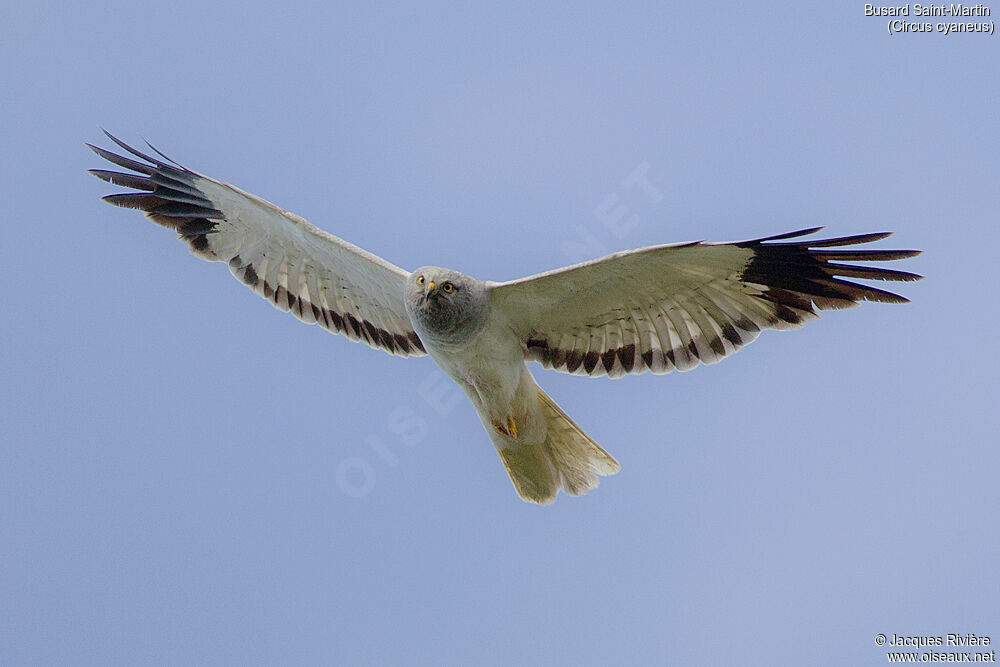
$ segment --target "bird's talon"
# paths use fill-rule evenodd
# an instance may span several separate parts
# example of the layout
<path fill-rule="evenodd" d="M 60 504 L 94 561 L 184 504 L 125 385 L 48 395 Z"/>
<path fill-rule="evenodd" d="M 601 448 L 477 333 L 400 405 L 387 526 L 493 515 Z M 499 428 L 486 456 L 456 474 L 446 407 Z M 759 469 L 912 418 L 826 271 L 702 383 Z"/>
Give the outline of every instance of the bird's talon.
<path fill-rule="evenodd" d="M 499 433 L 512 438 L 518 438 L 518 433 L 516 423 L 513 417 L 507 417 L 505 425 L 497 421 L 493 421 L 492 424 L 497 431 Z"/>

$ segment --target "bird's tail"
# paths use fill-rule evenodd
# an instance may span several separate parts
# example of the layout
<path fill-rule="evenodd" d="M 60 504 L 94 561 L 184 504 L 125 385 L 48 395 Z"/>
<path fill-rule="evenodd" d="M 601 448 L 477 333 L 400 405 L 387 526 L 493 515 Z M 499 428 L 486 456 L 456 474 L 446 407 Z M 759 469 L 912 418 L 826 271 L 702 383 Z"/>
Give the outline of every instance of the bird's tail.
<path fill-rule="evenodd" d="M 546 427 L 544 441 L 536 444 L 522 443 L 496 443 L 499 454 L 518 494 L 525 501 L 541 504 L 548 504 L 554 501 L 559 489 L 570 495 L 581 495 L 597 487 L 601 476 L 612 475 L 620 471 L 620 464 L 583 431 L 542 389 L 538 388 L 539 403 Z"/>

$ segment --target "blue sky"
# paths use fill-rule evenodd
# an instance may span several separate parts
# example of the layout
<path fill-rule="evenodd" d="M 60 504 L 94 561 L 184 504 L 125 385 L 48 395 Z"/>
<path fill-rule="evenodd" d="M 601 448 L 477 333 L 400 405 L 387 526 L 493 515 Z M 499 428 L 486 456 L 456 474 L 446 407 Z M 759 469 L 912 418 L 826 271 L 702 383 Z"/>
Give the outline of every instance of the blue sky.
<path fill-rule="evenodd" d="M 422 5 L 183 3 L 7 4 L 1 8 L 5 210 L 0 246 L 4 278 L 0 405 L 0 660 L 6 664 L 879 664 L 887 660 L 874 635 L 1000 634 L 1000 557 L 995 333 L 999 66 L 995 36 L 886 33 L 886 19 L 865 17 L 863 3 Z M 724 363 L 683 374 L 590 380 L 535 369 L 540 383 L 623 467 L 594 493 L 540 509 L 518 500 L 475 414 L 428 359 L 400 360 L 308 326 L 260 301 L 218 265 L 197 261 L 165 230 L 98 200 L 113 189 L 84 173 L 102 164 L 82 142 L 103 144 L 102 125 L 130 142 L 145 137 L 185 165 L 254 192 L 405 268 L 437 263 L 494 281 L 515 278 L 614 250 L 689 239 L 736 240 L 823 224 L 832 235 L 895 230 L 882 247 L 921 248 L 925 254 L 900 266 L 928 277 L 899 287 L 913 302 L 833 312 L 797 332 L 770 332 Z M 609 228 L 600 212 L 624 205 L 630 225 Z M 661 196 L 627 184 L 638 169 Z"/>

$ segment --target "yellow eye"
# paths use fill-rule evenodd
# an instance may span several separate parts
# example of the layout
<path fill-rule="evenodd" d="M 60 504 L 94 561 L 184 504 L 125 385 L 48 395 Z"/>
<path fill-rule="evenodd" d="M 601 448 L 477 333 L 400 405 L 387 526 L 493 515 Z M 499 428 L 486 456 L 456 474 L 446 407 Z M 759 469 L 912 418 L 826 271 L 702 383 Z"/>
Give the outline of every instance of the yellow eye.
<path fill-rule="evenodd" d="M 423 285 L 425 281 L 424 276 L 422 275 L 418 277 L 417 282 L 418 285 Z"/>
<path fill-rule="evenodd" d="M 446 282 L 442 285 L 442 289 L 445 293 L 449 294 L 453 292 L 454 291 L 454 287 L 450 282 Z"/>

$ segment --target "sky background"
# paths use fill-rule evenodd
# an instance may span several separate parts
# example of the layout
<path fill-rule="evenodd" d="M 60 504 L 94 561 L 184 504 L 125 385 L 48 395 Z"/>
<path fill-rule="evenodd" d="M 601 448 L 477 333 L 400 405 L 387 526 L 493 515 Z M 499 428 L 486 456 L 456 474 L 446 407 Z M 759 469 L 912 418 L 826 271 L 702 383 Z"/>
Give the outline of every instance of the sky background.
<path fill-rule="evenodd" d="M 997 36 L 886 33 L 886 19 L 865 17 L 863 3 L 504 3 L 467 5 L 356 3 L 5 3 L 0 7 L 3 145 L 0 262 L 3 279 L 0 375 L 0 662 L 7 664 L 884 664 L 875 636 L 974 633 L 1000 643 L 1000 569 L 996 271 L 1000 73 Z M 198 261 L 166 230 L 98 199 L 116 189 L 84 173 L 106 165 L 82 144 L 109 146 L 100 126 L 133 143 L 146 139 L 187 166 L 256 193 L 407 269 L 436 263 L 492 280 L 512 279 L 621 249 L 693 239 L 737 240 L 823 224 L 831 235 L 896 230 L 881 246 L 925 250 L 897 267 L 927 275 L 923 282 L 894 285 L 913 302 L 834 312 L 796 332 L 769 332 L 731 359 L 687 373 L 608 380 L 568 376 L 532 367 L 542 387 L 623 465 L 593 493 L 540 508 L 520 502 L 470 405 L 428 359 L 402 360 L 308 326 L 266 305 L 217 265 Z M 629 225 L 609 228 L 600 212 L 624 205 Z M 639 169 L 658 194 L 626 184 Z"/>

